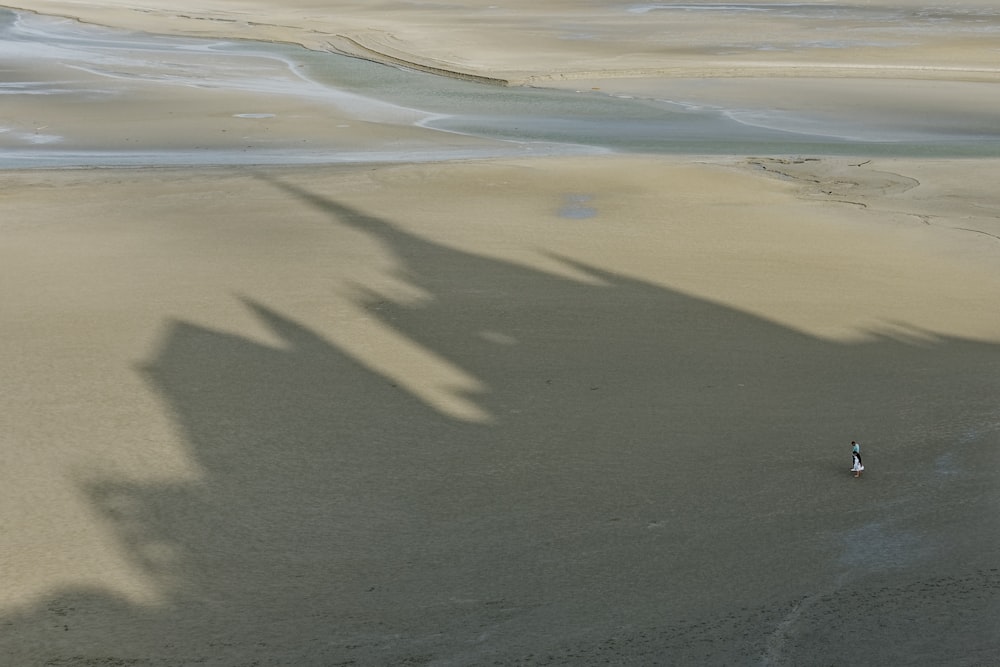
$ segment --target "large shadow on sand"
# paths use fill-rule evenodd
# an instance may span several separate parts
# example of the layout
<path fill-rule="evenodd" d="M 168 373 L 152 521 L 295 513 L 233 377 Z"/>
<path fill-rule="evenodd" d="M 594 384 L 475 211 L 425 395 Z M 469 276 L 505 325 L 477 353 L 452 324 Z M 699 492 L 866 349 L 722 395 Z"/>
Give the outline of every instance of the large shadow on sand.
<path fill-rule="evenodd" d="M 281 312 L 280 305 L 243 300 L 283 343 L 275 347 L 175 320 L 157 354 L 140 371 L 170 409 L 203 473 L 199 483 L 153 485 L 95 479 L 85 491 L 138 565 L 165 593 L 164 604 L 135 606 L 99 590 L 62 590 L 44 605 L 1 617 L 7 651 L 22 665 L 653 664 L 974 664 L 1000 652 L 997 491 L 1000 435 L 1000 345 L 955 339 L 884 336 L 853 344 L 825 342 L 717 304 L 563 259 L 591 280 L 577 281 L 428 242 L 392 223 L 277 179 L 271 184 L 328 216 L 332 235 L 349 227 L 371 235 L 396 256 L 401 277 L 429 298 L 403 304 L 371 291 L 360 297 L 373 318 L 478 379 L 483 390 L 463 396 L 487 418 L 468 422 L 443 414 Z M 855 481 L 847 471 L 849 440 L 865 441 L 869 476 Z"/>

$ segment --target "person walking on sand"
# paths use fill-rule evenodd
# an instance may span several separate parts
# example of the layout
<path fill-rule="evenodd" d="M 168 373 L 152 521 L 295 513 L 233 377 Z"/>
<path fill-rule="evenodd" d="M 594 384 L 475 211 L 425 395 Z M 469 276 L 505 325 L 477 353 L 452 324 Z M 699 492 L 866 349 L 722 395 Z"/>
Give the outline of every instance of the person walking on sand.
<path fill-rule="evenodd" d="M 860 477 L 864 467 L 862 463 L 859 447 L 855 447 L 852 452 L 853 460 L 853 465 L 852 470 L 854 473 L 854 477 Z"/>

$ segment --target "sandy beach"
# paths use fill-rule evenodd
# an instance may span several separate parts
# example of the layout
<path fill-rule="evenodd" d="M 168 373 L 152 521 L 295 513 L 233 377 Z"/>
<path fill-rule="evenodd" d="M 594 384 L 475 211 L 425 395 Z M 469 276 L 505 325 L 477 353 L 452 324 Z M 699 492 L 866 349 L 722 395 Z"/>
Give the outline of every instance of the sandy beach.
<path fill-rule="evenodd" d="M 164 2 L 34 2 L 1 14 L 0 79 L 0 446 L 3 451 L 0 650 L 13 665 L 989 665 L 1000 657 L 1000 190 L 999 11 L 987 1 L 834 3 L 398 2 Z M 633 149 L 616 135 L 634 124 L 667 145 Z M 860 440 L 866 469 L 857 480 L 850 471 L 850 440 Z M 328 66 L 334 53 L 367 59 Z"/>

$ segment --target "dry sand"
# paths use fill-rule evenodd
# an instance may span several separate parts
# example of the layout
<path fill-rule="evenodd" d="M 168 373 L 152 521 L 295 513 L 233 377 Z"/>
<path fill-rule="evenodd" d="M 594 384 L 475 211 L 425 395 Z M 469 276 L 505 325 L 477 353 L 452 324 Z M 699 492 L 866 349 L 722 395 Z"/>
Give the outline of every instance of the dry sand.
<path fill-rule="evenodd" d="M 296 167 L 35 170 L 0 172 L 0 445 L 3 449 L 0 651 L 15 665 L 286 665 L 495 664 L 984 665 L 1000 656 L 1000 526 L 996 496 L 1000 474 L 1000 201 L 997 160 L 612 156 Z M 591 71 L 587 58 L 628 51 L 622 69 L 663 73 L 641 33 L 625 51 L 620 31 L 584 44 L 526 31 L 534 19 L 546 27 L 568 3 L 508 4 L 504 49 L 477 19 L 487 5 L 345 4 L 337 15 L 302 0 L 288 3 L 124 3 L 34 2 L 30 8 L 151 31 L 335 42 L 337 34 L 392 43 L 398 51 L 495 77 Z M 986 31 L 937 46 L 942 59 L 983 76 Z M 860 439 L 867 469 L 861 480 L 849 474 L 849 440 Z M 597 3 L 568 22 L 592 29 L 609 24 Z M 838 49 L 848 66 L 888 62 L 870 52 Z M 392 141 L 375 123 L 352 141 Z M 961 3 L 959 13 L 988 12 L 987 4 Z M 723 29 L 703 19 L 695 36 Z M 912 66 L 916 50 L 891 62 Z"/>

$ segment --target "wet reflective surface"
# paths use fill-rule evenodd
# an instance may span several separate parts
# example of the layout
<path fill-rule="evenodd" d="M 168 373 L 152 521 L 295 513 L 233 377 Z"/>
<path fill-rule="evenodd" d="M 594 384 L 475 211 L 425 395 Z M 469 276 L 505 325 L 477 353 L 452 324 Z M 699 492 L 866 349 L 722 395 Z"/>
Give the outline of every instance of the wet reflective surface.
<path fill-rule="evenodd" d="M 510 155 L 603 152 L 722 154 L 774 154 L 797 153 L 898 156 L 990 156 L 1000 154 L 1000 124 L 988 107 L 978 114 L 902 105 L 895 109 L 809 104 L 806 93 L 799 107 L 768 108 L 766 101 L 748 105 L 726 99 L 730 80 L 667 81 L 646 96 L 534 88 L 498 87 L 431 75 L 288 45 L 158 36 L 103 28 L 63 19 L 0 10 L 0 96 L 7 111 L 0 113 L 1 167 L 172 164 L 306 163 L 314 162 L 409 161 Z M 200 107 L 228 94 L 244 106 L 221 106 L 214 113 L 227 119 L 210 137 L 188 129 Z M 797 4 L 784 6 L 720 5 L 710 10 L 758 12 L 845 11 L 834 7 Z M 389 131 L 393 141 L 337 140 L 337 130 L 349 135 L 352 122 Z M 933 82 L 936 92 L 921 99 L 968 93 L 970 86 L 986 87 L 987 83 Z M 55 121 L 27 118 L 40 97 L 50 98 Z M 706 6 L 642 5 L 629 11 L 707 11 Z M 906 93 L 922 82 L 887 80 L 876 85 Z M 838 80 L 827 83 L 810 82 L 836 100 Z M 150 103 L 132 115 L 123 110 L 139 98 Z M 303 130 L 305 121 L 319 124 L 320 132 Z M 113 125 L 106 116 L 126 114 Z"/>

